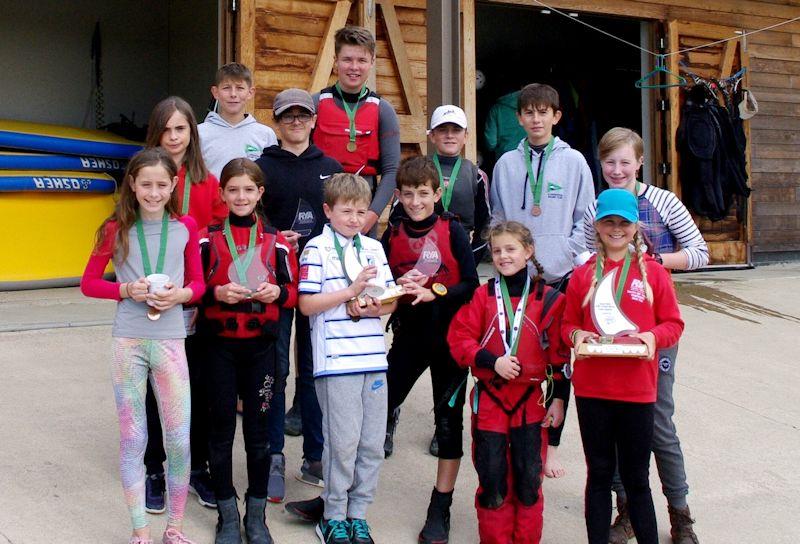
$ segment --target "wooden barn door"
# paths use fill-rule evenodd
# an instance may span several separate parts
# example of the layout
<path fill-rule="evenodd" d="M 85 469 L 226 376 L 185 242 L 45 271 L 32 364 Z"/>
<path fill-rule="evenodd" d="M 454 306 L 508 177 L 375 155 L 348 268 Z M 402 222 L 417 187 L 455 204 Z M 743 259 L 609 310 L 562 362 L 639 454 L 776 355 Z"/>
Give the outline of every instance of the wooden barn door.
<path fill-rule="evenodd" d="M 256 97 L 249 109 L 263 123 L 272 125 L 272 105 L 275 95 L 282 90 L 291 87 L 303 88 L 313 93 L 334 82 L 334 32 L 346 24 L 357 24 L 371 29 L 377 38 L 376 68 L 367 85 L 390 102 L 398 113 L 404 154 L 424 152 L 426 139 L 426 0 L 239 0 L 235 34 L 236 59 L 253 68 L 256 86 Z"/>
<path fill-rule="evenodd" d="M 695 220 L 709 247 L 710 265 L 741 265 L 750 264 L 751 222 L 751 208 L 749 200 L 745 205 L 744 217 L 737 217 L 735 202 L 726 218 L 715 222 L 696 216 Z M 668 57 L 670 71 L 677 74 L 681 69 L 680 61 L 686 64 L 690 71 L 705 78 L 723 79 L 731 76 L 743 67 L 749 68 L 749 58 L 746 51 L 742 51 L 741 40 L 733 40 L 718 45 Z M 684 49 L 734 36 L 736 28 L 700 23 L 669 21 L 667 25 L 669 51 Z M 685 96 L 685 90 L 674 86 L 668 93 L 670 107 L 666 125 L 669 153 L 668 161 L 671 165 L 671 171 L 667 181 L 667 188 L 680 196 L 681 188 L 679 177 L 679 157 L 676 145 L 676 132 L 680 122 L 680 112 Z M 746 154 L 748 177 L 750 176 L 750 124 L 747 120 L 744 125 L 747 142 Z M 743 84 L 747 86 L 749 74 L 745 73 Z"/>

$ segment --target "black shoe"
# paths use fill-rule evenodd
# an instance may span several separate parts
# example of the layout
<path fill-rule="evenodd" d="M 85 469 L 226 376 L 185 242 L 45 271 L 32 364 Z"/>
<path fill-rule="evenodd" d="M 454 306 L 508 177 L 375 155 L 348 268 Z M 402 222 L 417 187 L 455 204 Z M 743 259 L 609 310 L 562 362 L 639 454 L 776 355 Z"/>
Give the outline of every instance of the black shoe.
<path fill-rule="evenodd" d="M 317 523 L 323 518 L 324 508 L 324 503 L 320 496 L 315 498 L 303 501 L 290 502 L 285 504 L 285 511 L 304 521 L 307 521 Z"/>
<path fill-rule="evenodd" d="M 155 514 L 159 514 L 165 512 L 165 477 L 163 472 L 156 474 L 148 475 L 145 482 L 145 509 L 148 513 Z"/>
<path fill-rule="evenodd" d="M 350 526 L 350 540 L 351 544 L 375 544 L 370 534 L 370 529 L 365 519 L 348 519 Z"/>
<path fill-rule="evenodd" d="M 300 472 L 296 475 L 296 479 L 304 483 L 318 487 L 324 487 L 324 481 L 322 471 L 322 465 L 321 461 L 309 461 L 308 459 L 304 459 Z"/>
<path fill-rule="evenodd" d="M 298 405 L 293 405 L 285 415 L 285 426 L 284 433 L 289 436 L 300 436 L 302 433 L 302 418 L 300 409 Z"/>
<path fill-rule="evenodd" d="M 396 429 L 399 422 L 400 406 L 391 413 L 387 419 L 387 423 L 384 447 L 385 459 L 391 456 L 393 452 L 394 444 L 393 440 Z"/>
<path fill-rule="evenodd" d="M 345 520 L 329 520 L 321 519 L 317 525 L 315 531 L 320 540 L 321 544 L 351 544 L 349 533 L 349 523 Z"/>
<path fill-rule="evenodd" d="M 273 540 L 265 521 L 266 498 L 255 498 L 246 495 L 246 512 L 243 519 L 244 528 L 248 544 L 273 544 Z"/>
<path fill-rule="evenodd" d="M 218 519 L 216 529 L 215 544 L 242 544 L 240 529 L 240 520 L 237 502 L 237 496 L 230 497 L 232 498 L 217 501 Z"/>
<path fill-rule="evenodd" d="M 419 535 L 418 540 L 420 544 L 447 544 L 449 540 L 450 518 L 450 507 L 452 503 L 452 498 L 453 492 L 445 493 L 441 493 L 434 488 L 432 492 L 431 499 L 427 512 L 427 518 L 424 526 Z"/>
<path fill-rule="evenodd" d="M 216 508 L 216 500 L 211 481 L 210 475 L 207 470 L 191 471 L 189 486 L 189 491 L 196 495 L 200 504 L 210 508 Z"/>
<path fill-rule="evenodd" d="M 435 434 L 434 435 L 431 440 L 429 447 L 429 452 L 431 456 L 438 457 L 439 455 L 439 449 L 438 440 Z"/>

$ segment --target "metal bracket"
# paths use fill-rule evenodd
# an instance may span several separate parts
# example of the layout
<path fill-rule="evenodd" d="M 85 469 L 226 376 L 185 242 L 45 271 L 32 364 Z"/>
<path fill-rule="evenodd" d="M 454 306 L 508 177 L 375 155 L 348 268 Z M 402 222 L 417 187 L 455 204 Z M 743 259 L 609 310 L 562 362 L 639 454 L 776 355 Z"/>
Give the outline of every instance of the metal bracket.
<path fill-rule="evenodd" d="M 671 163 L 667 162 L 661 162 L 658 166 L 659 173 L 663 175 L 670 175 L 672 172 Z"/>
<path fill-rule="evenodd" d="M 656 105 L 657 111 L 661 111 L 664 112 L 669 110 L 670 106 L 670 102 L 668 99 L 664 99 L 662 98 L 657 101 Z"/>
<path fill-rule="evenodd" d="M 236 0 L 231 0 L 229 6 L 229 11 L 232 13 L 237 13 L 238 9 L 238 1 Z"/>

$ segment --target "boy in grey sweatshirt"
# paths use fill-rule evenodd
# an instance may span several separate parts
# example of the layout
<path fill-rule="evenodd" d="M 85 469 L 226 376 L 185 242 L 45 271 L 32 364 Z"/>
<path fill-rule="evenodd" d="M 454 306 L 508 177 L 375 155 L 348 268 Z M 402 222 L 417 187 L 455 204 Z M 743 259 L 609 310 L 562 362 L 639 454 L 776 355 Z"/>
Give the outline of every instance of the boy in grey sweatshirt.
<path fill-rule="evenodd" d="M 495 165 L 490 192 L 492 223 L 512 220 L 521 222 L 533 232 L 537 259 L 543 266 L 545 280 L 550 284 L 560 283 L 563 277 L 588 258 L 582 226 L 582 215 L 595 198 L 591 172 L 582 154 L 552 134 L 553 127 L 561 118 L 558 93 L 551 86 L 539 84 L 529 84 L 520 92 L 517 111 L 518 120 L 528 136 L 519 142 L 517 148 L 504 154 Z"/>
<path fill-rule="evenodd" d="M 245 113 L 247 102 L 253 98 L 255 91 L 251 70 L 239 63 L 230 63 L 221 67 L 217 72 L 211 91 L 218 104 L 219 113 L 210 112 L 203 123 L 198 125 L 202 156 L 210 172 L 218 178 L 224 166 L 232 159 L 245 157 L 255 161 L 262 155 L 263 149 L 277 144 L 276 135 L 271 128 L 258 122 L 253 115 Z"/>

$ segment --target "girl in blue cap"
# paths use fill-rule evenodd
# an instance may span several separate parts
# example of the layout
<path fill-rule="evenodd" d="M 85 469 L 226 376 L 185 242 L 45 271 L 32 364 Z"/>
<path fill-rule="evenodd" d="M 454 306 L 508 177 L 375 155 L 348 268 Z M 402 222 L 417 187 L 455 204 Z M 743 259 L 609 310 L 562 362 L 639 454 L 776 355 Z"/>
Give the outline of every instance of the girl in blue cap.
<path fill-rule="evenodd" d="M 657 350 L 677 343 L 684 326 L 669 275 L 663 267 L 645 252 L 646 247 L 640 232 L 637 200 L 631 192 L 623 189 L 609 189 L 599 195 L 594 226 L 596 255 L 575 271 L 569 284 L 562 330 L 566 342 L 577 350 L 582 343 L 599 338 L 600 334 L 593 317 L 593 300 L 600 281 L 611 275 L 611 287 L 617 308 L 636 328 L 627 335 L 647 345 L 647 355 L 636 360 L 626 357 L 585 357 L 576 359 L 572 375 L 579 423 L 587 466 L 585 510 L 589 544 L 607 544 L 609 540 L 609 524 L 611 513 L 611 484 L 618 456 L 619 469 L 628 497 L 631 522 L 639 544 L 658 544 L 656 521 L 649 481 L 649 464 L 653 438 L 654 405 L 656 400 L 658 368 L 656 358 Z"/>

